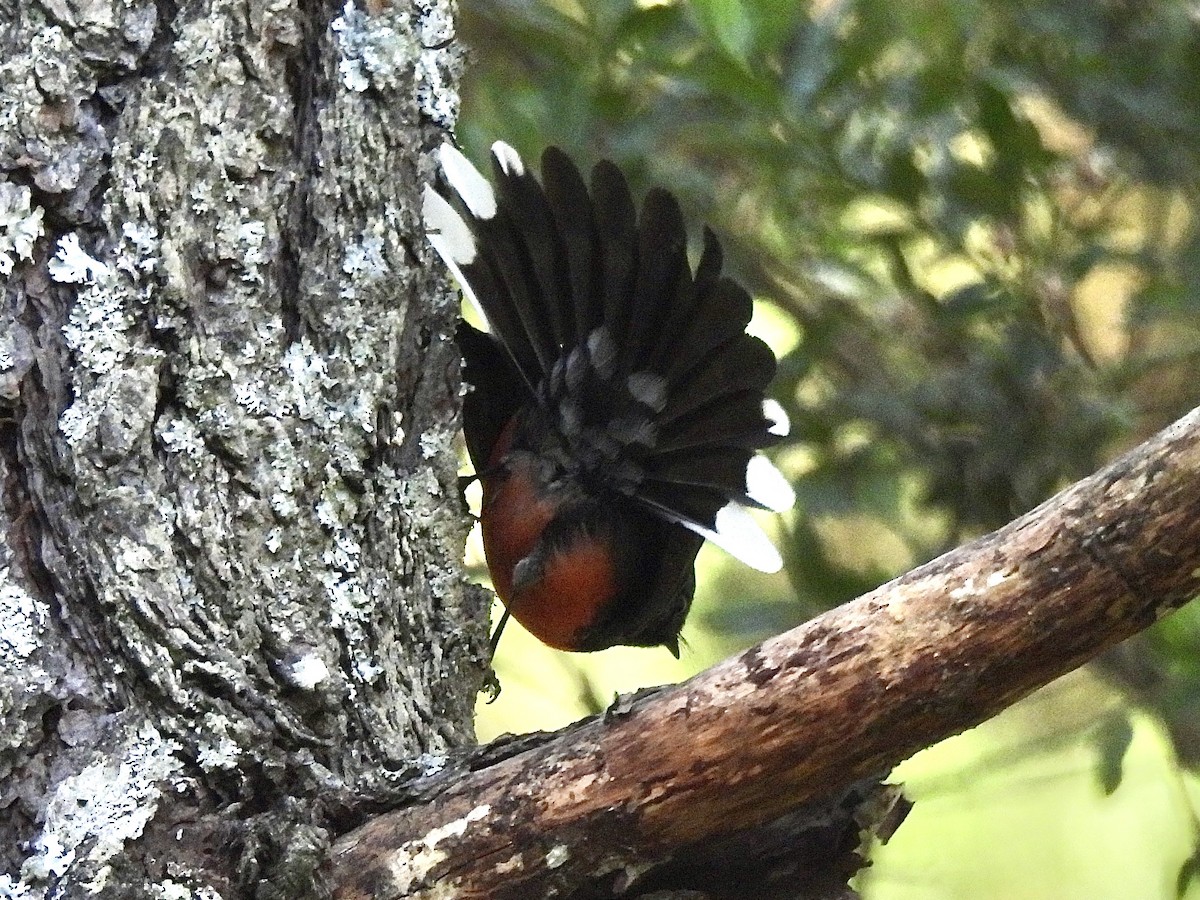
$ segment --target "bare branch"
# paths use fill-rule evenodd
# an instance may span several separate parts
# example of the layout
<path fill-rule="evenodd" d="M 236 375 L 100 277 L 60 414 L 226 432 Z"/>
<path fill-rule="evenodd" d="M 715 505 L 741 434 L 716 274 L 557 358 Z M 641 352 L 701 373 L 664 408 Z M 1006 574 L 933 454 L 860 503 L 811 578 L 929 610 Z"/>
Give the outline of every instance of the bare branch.
<path fill-rule="evenodd" d="M 381 816 L 336 843 L 331 872 L 338 898 L 438 896 L 546 896 L 553 885 L 562 896 L 619 872 L 626 880 L 678 849 L 769 822 L 819 798 L 837 797 L 858 780 L 879 775 L 919 749 L 978 723 L 1188 601 L 1200 588 L 1200 410 L 1195 411 L 1122 458 L 1001 529 L 953 551 L 840 608 L 719 664 L 682 685 L 638 696 L 533 748 L 434 785 L 429 802 Z"/>

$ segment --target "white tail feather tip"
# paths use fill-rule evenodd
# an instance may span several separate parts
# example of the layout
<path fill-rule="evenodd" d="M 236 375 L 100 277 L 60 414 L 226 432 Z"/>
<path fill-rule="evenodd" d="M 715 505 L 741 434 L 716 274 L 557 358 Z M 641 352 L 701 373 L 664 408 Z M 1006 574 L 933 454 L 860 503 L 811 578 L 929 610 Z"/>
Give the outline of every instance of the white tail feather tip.
<path fill-rule="evenodd" d="M 792 508 L 796 499 L 794 489 L 782 474 L 765 456 L 755 455 L 750 460 L 746 470 L 746 493 L 749 498 L 776 512 L 783 512 Z"/>
<path fill-rule="evenodd" d="M 525 168 L 523 160 L 514 148 L 502 141 L 496 141 L 490 150 L 506 175 L 519 177 L 525 175 Z"/>
<path fill-rule="evenodd" d="M 474 261 L 477 251 L 474 238 L 467 224 L 449 202 L 431 187 L 426 185 L 424 190 L 422 212 L 425 225 L 432 243 L 448 264 L 467 265 Z"/>
<path fill-rule="evenodd" d="M 782 560 L 778 551 L 747 511 L 734 503 L 729 503 L 718 511 L 711 529 L 690 520 L 679 517 L 675 519 L 684 527 L 709 540 L 744 563 L 764 573 L 778 572 L 782 567 Z"/>
<path fill-rule="evenodd" d="M 778 550 L 746 510 L 731 502 L 717 512 L 715 521 L 714 542 L 746 564 L 765 573 L 778 572 L 782 567 L 782 560 Z"/>
<path fill-rule="evenodd" d="M 456 210 L 440 195 L 430 187 L 426 185 L 423 197 L 423 216 L 427 231 L 427 238 L 458 282 L 464 294 L 486 324 L 487 319 L 477 296 L 460 268 L 473 262 L 476 255 L 476 248 L 473 236 L 465 222 Z"/>
<path fill-rule="evenodd" d="M 485 220 L 494 217 L 497 211 L 496 200 L 492 186 L 461 152 L 448 143 L 444 143 L 438 150 L 439 161 L 447 181 L 470 211 L 476 218 Z"/>
<path fill-rule="evenodd" d="M 762 407 L 763 415 L 771 424 L 768 430 L 773 435 L 784 437 L 788 436 L 790 432 L 790 421 L 783 407 L 775 400 L 768 398 L 763 401 Z"/>

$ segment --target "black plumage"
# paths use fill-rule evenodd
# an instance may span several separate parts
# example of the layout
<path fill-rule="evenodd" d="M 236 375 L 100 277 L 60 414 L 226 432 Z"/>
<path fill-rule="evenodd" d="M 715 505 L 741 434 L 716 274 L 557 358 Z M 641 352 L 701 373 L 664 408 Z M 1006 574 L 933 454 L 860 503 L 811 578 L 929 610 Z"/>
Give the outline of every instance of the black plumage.
<path fill-rule="evenodd" d="M 741 286 L 723 275 L 720 243 L 706 228 L 701 258 L 694 273 L 688 261 L 686 228 L 678 204 L 666 190 L 651 190 L 638 213 L 625 178 L 613 164 L 601 161 L 591 172 L 590 188 L 568 156 L 554 147 L 544 151 L 540 183 L 507 145 L 497 144 L 491 186 L 451 147 L 441 149 L 445 186 L 426 195 L 426 215 L 432 242 L 456 273 L 490 327 L 490 335 L 463 323 L 457 337 L 465 359 L 464 430 L 471 459 L 479 474 L 498 464 L 497 451 L 527 450 L 543 463 L 545 481 L 569 499 L 570 508 L 543 535 L 540 560 L 574 534 L 620 529 L 624 569 L 637 577 L 592 625 L 588 644 L 663 643 L 673 647 L 694 588 L 693 559 L 706 536 L 757 568 L 777 569 L 778 556 L 753 523 L 731 506 L 790 506 L 790 490 L 777 474 L 754 480 L 766 462 L 751 463 L 757 450 L 775 443 L 786 428 L 762 401 L 775 370 L 774 356 L 762 341 L 744 332 L 752 312 L 752 300 Z"/>

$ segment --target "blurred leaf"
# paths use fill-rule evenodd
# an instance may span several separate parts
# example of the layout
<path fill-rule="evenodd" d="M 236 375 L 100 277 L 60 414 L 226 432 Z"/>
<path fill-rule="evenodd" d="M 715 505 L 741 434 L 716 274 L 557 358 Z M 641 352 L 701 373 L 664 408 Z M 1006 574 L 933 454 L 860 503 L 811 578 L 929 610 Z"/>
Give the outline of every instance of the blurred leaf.
<path fill-rule="evenodd" d="M 1188 857 L 1180 867 L 1176 880 L 1176 896 L 1182 898 L 1186 895 L 1193 884 L 1200 881 L 1200 843 L 1198 843 L 1192 855 Z"/>
<path fill-rule="evenodd" d="M 1020 197 L 1014 193 L 1011 184 L 1006 184 L 993 173 L 972 165 L 959 165 L 953 167 L 946 181 L 948 198 L 956 209 L 956 214 L 964 223 L 955 230 L 963 229 L 978 216 L 989 216 L 999 219 L 1006 220 L 1014 217 Z"/>
<path fill-rule="evenodd" d="M 979 107 L 979 124 L 990 144 L 995 156 L 991 170 L 996 181 L 1010 191 L 1021 192 L 1029 186 L 1025 182 L 1026 173 L 1037 170 L 1053 161 L 1051 155 L 1044 150 L 1037 128 L 1029 120 L 1014 114 L 1010 96 L 999 88 L 987 82 L 980 82 L 975 89 Z"/>
<path fill-rule="evenodd" d="M 1127 715 L 1110 715 L 1101 724 L 1096 736 L 1096 744 L 1100 754 L 1097 774 L 1102 789 L 1105 795 L 1112 795 L 1121 784 L 1123 772 L 1123 764 L 1133 738 L 1133 726 Z"/>
<path fill-rule="evenodd" d="M 953 291 L 943 299 L 943 308 L 948 317 L 957 318 L 968 321 L 983 316 L 992 316 L 1012 311 L 1012 299 L 1010 295 L 985 282 L 975 282 Z"/>
<path fill-rule="evenodd" d="M 741 0 L 692 0 L 691 7 L 696 11 L 701 22 L 720 48 L 741 65 L 748 68 L 756 49 L 756 37 L 750 4 Z"/>
<path fill-rule="evenodd" d="M 680 28 L 680 19 L 683 14 L 682 7 L 676 4 L 661 4 L 646 7 L 634 6 L 621 18 L 613 32 L 613 36 L 618 45 L 642 46 L 668 40 L 672 31 Z"/>
<path fill-rule="evenodd" d="M 790 0 L 692 0 L 688 5 L 696 14 L 703 28 L 723 51 L 742 68 L 749 70 L 762 65 L 765 55 L 773 52 L 786 40 L 790 38 L 801 7 Z"/>

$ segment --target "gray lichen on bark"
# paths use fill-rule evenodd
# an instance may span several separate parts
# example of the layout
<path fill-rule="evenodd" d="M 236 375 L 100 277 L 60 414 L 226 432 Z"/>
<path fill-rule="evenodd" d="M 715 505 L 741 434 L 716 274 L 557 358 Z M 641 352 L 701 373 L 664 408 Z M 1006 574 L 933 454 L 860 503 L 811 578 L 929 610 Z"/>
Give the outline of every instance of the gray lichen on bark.
<path fill-rule="evenodd" d="M 419 2 L 408 8 L 237 0 L 188 5 L 60 0 L 16 4 L 0 0 L 0 18 L 9 23 L 0 70 L 0 469 L 0 611 L 11 613 L 0 641 L 0 848 L 0 895 L 118 894 L 140 883 L 147 896 L 239 895 L 246 885 L 297 897 L 331 822 L 352 820 L 362 799 L 386 794 L 392 778 L 470 739 L 485 611 L 456 566 L 466 532 L 455 485 L 457 357 L 450 337 L 457 307 L 420 237 L 418 192 L 432 170 L 424 156 L 457 112 L 448 3 Z"/>

